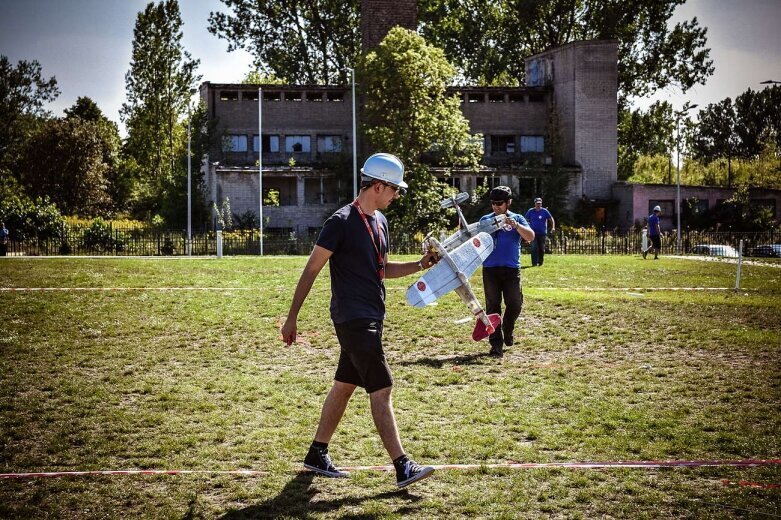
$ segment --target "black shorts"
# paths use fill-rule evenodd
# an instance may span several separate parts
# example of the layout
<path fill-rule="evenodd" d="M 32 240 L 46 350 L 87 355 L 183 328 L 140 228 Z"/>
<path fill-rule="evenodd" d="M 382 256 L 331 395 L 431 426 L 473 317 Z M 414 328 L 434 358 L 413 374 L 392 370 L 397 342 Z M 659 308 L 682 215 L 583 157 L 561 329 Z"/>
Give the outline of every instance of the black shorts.
<path fill-rule="evenodd" d="M 335 376 L 336 381 L 363 387 L 368 394 L 392 386 L 393 382 L 386 360 L 382 346 L 383 321 L 370 319 L 357 319 L 334 325 L 341 348 L 340 356 Z"/>
<path fill-rule="evenodd" d="M 652 243 L 652 247 L 653 247 L 658 250 L 661 250 L 661 237 L 658 235 L 651 235 L 650 238 Z"/>

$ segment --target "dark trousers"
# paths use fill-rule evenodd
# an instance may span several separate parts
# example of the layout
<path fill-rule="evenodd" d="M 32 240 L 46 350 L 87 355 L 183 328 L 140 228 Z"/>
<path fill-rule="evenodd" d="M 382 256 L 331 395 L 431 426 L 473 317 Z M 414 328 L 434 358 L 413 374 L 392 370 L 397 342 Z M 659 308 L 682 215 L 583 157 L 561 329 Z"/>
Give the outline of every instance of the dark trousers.
<path fill-rule="evenodd" d="M 486 313 L 491 314 L 501 314 L 502 300 L 505 304 L 505 310 L 502 320 L 502 326 L 488 338 L 492 348 L 501 352 L 505 337 L 509 340 L 512 336 L 516 320 L 520 316 L 523 302 L 523 297 L 521 288 L 520 269 L 505 267 L 484 267 L 482 272 L 484 289 L 486 301 Z"/>
<path fill-rule="evenodd" d="M 535 266 L 539 265 L 543 265 L 545 250 L 546 234 L 535 234 L 535 238 L 531 243 L 531 249 L 532 265 Z"/>

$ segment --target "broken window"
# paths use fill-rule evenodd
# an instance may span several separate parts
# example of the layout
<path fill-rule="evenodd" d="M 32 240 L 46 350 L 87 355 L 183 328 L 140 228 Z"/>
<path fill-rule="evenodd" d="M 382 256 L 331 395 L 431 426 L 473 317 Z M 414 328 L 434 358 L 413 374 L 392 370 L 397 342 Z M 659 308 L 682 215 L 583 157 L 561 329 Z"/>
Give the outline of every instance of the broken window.
<path fill-rule="evenodd" d="M 311 151 L 310 144 L 310 136 L 306 135 L 290 135 L 285 137 L 285 152 L 291 153 L 308 153 Z"/>
<path fill-rule="evenodd" d="M 245 135 L 232 134 L 224 137 L 222 143 L 224 152 L 247 152 L 247 136 Z"/>
<path fill-rule="evenodd" d="M 515 154 L 515 136 L 511 135 L 491 135 L 491 150 L 493 154 L 499 153 L 510 154 Z"/>
<path fill-rule="evenodd" d="M 317 151 L 320 153 L 338 153 L 342 151 L 342 137 L 338 135 L 326 135 L 322 136 L 317 136 Z"/>
<path fill-rule="evenodd" d="M 220 100 L 223 101 L 238 101 L 239 97 L 239 95 L 238 91 L 220 91 Z"/>
<path fill-rule="evenodd" d="M 467 95 L 468 104 L 469 103 L 483 103 L 485 97 L 483 93 L 471 93 Z"/>
<path fill-rule="evenodd" d="M 544 153 L 544 136 L 521 136 L 521 153 Z"/>
<path fill-rule="evenodd" d="M 281 92 L 269 91 L 271 92 L 263 92 L 263 100 L 266 101 L 280 101 L 281 99 Z"/>
<path fill-rule="evenodd" d="M 302 96 L 303 96 L 302 92 L 287 92 L 285 95 L 285 101 L 301 102 L 303 98 Z"/>
<path fill-rule="evenodd" d="M 504 94 L 489 94 L 489 102 L 492 103 L 503 103 L 504 101 Z"/>
<path fill-rule="evenodd" d="M 307 92 L 306 95 L 306 99 L 307 101 L 316 102 L 322 102 L 323 100 L 323 96 L 321 92 Z"/>
<path fill-rule="evenodd" d="M 279 153 L 279 135 L 273 135 L 263 134 L 263 153 Z M 258 143 L 258 135 L 254 135 L 253 140 L 253 152 L 259 152 Z"/>
<path fill-rule="evenodd" d="M 342 92 L 328 92 L 327 95 L 327 101 L 332 102 L 340 102 L 344 100 L 344 93 Z"/>

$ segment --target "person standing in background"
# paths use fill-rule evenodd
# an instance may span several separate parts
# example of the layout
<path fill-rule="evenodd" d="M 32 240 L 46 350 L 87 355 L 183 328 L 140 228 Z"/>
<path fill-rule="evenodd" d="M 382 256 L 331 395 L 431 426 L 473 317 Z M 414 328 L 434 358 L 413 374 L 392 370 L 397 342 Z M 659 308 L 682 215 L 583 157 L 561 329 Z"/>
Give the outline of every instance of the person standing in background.
<path fill-rule="evenodd" d="M 538 197 L 534 201 L 534 207 L 529 209 L 524 216 L 534 232 L 535 236 L 532 242 L 531 247 L 532 266 L 542 266 L 544 259 L 546 236 L 548 232 L 548 222 L 550 222 L 550 232 L 555 233 L 555 222 L 551 214 L 548 209 L 542 207 L 542 199 Z"/>
<path fill-rule="evenodd" d="M 648 218 L 648 235 L 652 243 L 650 248 L 643 251 L 642 255 L 645 260 L 650 249 L 654 249 L 654 259 L 658 259 L 658 256 L 661 250 L 661 232 L 660 227 L 661 211 L 661 207 L 657 205 L 653 208 L 653 212 Z"/>

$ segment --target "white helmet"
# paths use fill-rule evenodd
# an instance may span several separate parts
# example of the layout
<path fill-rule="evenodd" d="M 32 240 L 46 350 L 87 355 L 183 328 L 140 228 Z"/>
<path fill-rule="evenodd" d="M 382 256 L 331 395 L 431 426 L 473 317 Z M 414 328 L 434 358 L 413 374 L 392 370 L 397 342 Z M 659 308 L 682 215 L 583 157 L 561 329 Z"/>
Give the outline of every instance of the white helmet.
<path fill-rule="evenodd" d="M 406 190 L 408 186 L 403 180 L 404 166 L 400 159 L 391 154 L 385 153 L 377 153 L 370 156 L 365 162 L 363 167 L 360 171 L 364 176 L 383 181 L 394 185 Z"/>
<path fill-rule="evenodd" d="M 658 205 L 654 207 L 652 211 L 655 212 L 661 212 L 661 207 Z"/>

